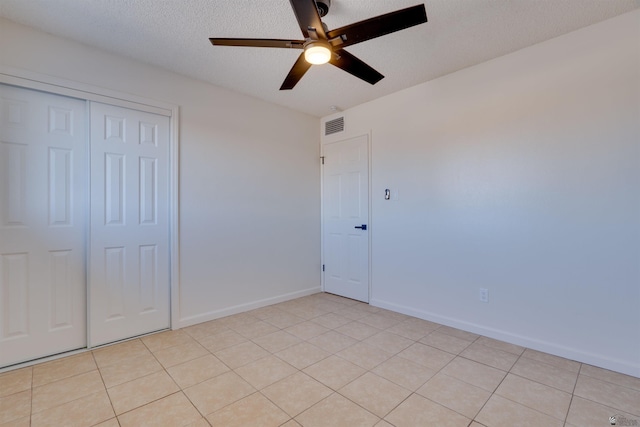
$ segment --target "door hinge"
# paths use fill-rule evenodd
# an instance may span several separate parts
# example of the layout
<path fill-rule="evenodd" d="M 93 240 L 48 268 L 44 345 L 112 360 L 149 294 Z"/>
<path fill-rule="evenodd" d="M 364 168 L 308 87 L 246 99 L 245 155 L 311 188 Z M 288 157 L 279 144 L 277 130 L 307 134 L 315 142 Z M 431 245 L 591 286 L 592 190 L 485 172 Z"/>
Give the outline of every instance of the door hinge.
<path fill-rule="evenodd" d="M 323 273 L 325 270 L 325 266 L 323 263 L 322 268 Z"/>
<path fill-rule="evenodd" d="M 319 157 L 321 158 L 321 162 L 323 166 L 325 162 L 325 157 L 323 156 Z"/>

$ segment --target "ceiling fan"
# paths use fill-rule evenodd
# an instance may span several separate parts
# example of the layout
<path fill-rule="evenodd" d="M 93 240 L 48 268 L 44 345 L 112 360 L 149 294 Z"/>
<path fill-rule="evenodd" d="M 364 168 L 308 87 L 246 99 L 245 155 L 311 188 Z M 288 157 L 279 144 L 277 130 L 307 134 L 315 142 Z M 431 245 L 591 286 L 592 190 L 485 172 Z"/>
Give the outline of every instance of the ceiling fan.
<path fill-rule="evenodd" d="M 330 31 L 321 20 L 328 12 L 332 0 L 289 0 L 293 9 L 301 30 L 305 40 L 226 38 L 209 38 L 213 45 L 303 49 L 279 90 L 289 90 L 293 88 L 313 64 L 323 64 L 327 62 L 373 85 L 382 79 L 383 75 L 344 49 L 345 47 L 427 22 L 426 10 L 423 4 L 399 10 L 368 19 Z"/>

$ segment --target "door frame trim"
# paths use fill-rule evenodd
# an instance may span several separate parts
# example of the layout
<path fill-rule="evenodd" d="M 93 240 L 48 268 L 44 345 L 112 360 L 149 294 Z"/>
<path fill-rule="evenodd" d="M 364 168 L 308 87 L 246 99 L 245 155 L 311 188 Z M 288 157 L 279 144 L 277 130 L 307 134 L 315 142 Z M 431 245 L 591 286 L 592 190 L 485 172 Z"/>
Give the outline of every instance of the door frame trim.
<path fill-rule="evenodd" d="M 0 65 L 0 83 L 16 86 L 89 101 L 95 101 L 126 108 L 144 111 L 169 117 L 170 121 L 169 162 L 169 224 L 170 278 L 170 327 L 175 330 L 178 326 L 180 301 L 179 300 L 180 277 L 179 228 L 179 117 L 180 109 L 178 105 L 138 96 L 92 85 L 73 81 L 17 68 Z M 87 348 L 90 348 L 89 329 L 87 324 Z M 89 296 L 87 291 L 87 302 Z M 87 322 L 89 318 L 87 313 Z"/>
<path fill-rule="evenodd" d="M 367 137 L 368 173 L 368 222 L 370 231 L 372 226 L 372 148 L 372 132 L 366 133 L 358 133 L 351 135 L 347 135 L 340 139 L 333 139 L 329 141 L 323 141 L 321 144 L 321 161 L 324 161 L 324 153 L 326 145 L 343 142 L 360 137 Z M 322 163 L 321 167 L 320 192 L 320 211 L 321 225 L 320 229 L 321 237 L 321 258 L 320 262 L 321 286 L 321 290 L 325 293 L 325 273 L 322 268 L 325 263 L 325 255 L 324 232 L 325 227 L 324 210 L 324 168 Z M 369 231 L 368 246 L 368 296 L 367 305 L 372 299 L 372 249 L 373 233 Z"/>

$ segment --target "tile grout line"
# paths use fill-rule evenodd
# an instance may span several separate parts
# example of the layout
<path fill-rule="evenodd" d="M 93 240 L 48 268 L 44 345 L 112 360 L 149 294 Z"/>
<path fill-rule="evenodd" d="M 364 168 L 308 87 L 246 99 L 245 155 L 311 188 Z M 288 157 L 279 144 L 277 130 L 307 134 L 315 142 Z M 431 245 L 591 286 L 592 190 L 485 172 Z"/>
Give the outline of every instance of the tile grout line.
<path fill-rule="evenodd" d="M 270 385 L 275 384 L 288 378 L 298 373 L 300 373 L 308 377 L 313 381 L 318 382 L 333 392 L 319 401 L 310 406 L 311 407 L 306 408 L 298 414 L 292 417 L 282 408 L 274 402 L 261 392 L 261 389 L 256 391 L 261 394 L 286 414 L 290 416 L 290 420 L 294 420 L 295 422 L 295 417 L 301 414 L 315 406 L 319 404 L 331 396 L 335 394 L 339 395 L 360 407 L 370 413 L 371 412 L 345 396 L 344 396 L 337 391 L 307 374 L 304 370 L 310 366 L 312 366 L 325 360 L 333 355 L 340 357 L 336 353 L 330 354 L 322 359 L 315 362 L 304 368 L 300 369 L 292 365 L 287 361 L 283 359 L 275 353 L 286 350 L 286 348 L 272 354 L 269 350 L 270 355 L 274 356 L 296 369 L 296 373 L 292 374 Z M 300 322 L 295 324 L 284 327 L 280 327 L 276 325 L 273 326 L 279 327 L 279 330 L 284 332 L 289 333 L 286 329 L 303 323 L 305 322 Z M 311 345 L 315 345 L 313 343 L 309 343 L 309 340 L 315 337 L 312 337 L 306 340 L 296 336 L 297 338 L 301 339 L 301 343 L 308 343 Z M 314 321 L 312 320 L 319 317 L 323 315 L 319 315 L 314 317 L 310 319 L 306 319 L 305 321 Z M 358 378 L 370 371 L 371 370 L 365 370 Z M 273 323 L 268 322 L 268 318 L 264 320 L 271 325 Z M 376 415 L 372 413 L 372 415 L 376 416 L 377 418 L 382 419 Z M 287 348 L 290 348 L 298 344 L 293 345 L 288 347 Z M 324 333 L 328 332 L 334 329 L 330 329 Z M 355 340 L 359 342 L 362 342 L 362 340 Z M 252 343 L 253 341 L 251 338 L 250 340 Z M 259 338 L 258 336 L 253 339 Z M 354 382 L 357 378 L 353 380 Z M 345 360 L 347 359 L 342 359 Z M 247 365 L 242 365 L 245 366 Z"/>
<path fill-rule="evenodd" d="M 496 392 L 500 386 L 504 381 L 510 372 L 510 370 L 505 373 L 505 374 L 501 380 L 496 386 L 491 393 L 489 397 L 484 403 L 475 415 L 472 420 L 472 422 L 475 421 L 481 424 L 476 418 L 477 418 L 479 414 L 480 414 L 487 404 L 496 393 Z M 521 354 L 516 360 L 510 369 L 514 368 L 513 367 L 522 356 Z M 468 359 L 466 360 L 470 360 L 472 359 Z M 484 366 L 488 366 L 490 365 L 486 365 Z M 523 352 L 524 354 L 524 349 Z M 479 363 L 481 362 L 476 362 Z M 493 368 L 496 369 L 498 368 Z"/>
<path fill-rule="evenodd" d="M 121 424 L 120 423 L 116 413 L 115 408 L 113 405 L 113 402 L 109 393 L 101 371 L 99 366 L 95 358 L 93 351 L 90 351 L 91 356 L 93 361 L 95 365 L 103 385 L 105 394 L 106 394 L 112 409 L 115 419 L 119 426 Z M 106 421 L 108 420 L 104 420 L 102 421 Z"/>
<path fill-rule="evenodd" d="M 529 381 L 539 384 L 570 395 L 570 402 L 567 408 L 565 415 L 563 419 L 559 419 L 537 409 L 532 407 L 516 401 L 509 397 L 498 394 L 496 395 L 505 399 L 539 413 L 547 416 L 553 418 L 562 422 L 563 426 L 566 424 L 566 420 L 571 407 L 571 403 L 573 399 L 573 391 L 570 393 L 564 390 L 559 389 L 555 387 L 522 376 L 511 372 L 519 360 L 524 357 L 525 359 L 532 360 L 536 360 L 527 358 L 524 354 L 528 348 L 525 348 L 522 353 L 514 363 L 503 379 L 492 394 L 492 396 L 494 395 L 502 383 L 508 375 L 513 375 L 523 379 Z M 556 368 L 566 370 L 562 368 L 542 362 L 539 362 L 546 365 L 555 367 Z M 577 375 L 576 377 L 576 381 L 574 384 L 574 391 L 575 389 L 575 384 L 577 384 Z"/>
<path fill-rule="evenodd" d="M 412 339 L 408 338 L 413 342 L 409 346 L 405 347 L 405 349 L 415 344 L 419 343 L 428 347 L 451 354 L 455 357 L 452 359 L 438 370 L 435 372 L 434 376 L 436 375 L 446 367 L 452 361 L 457 357 L 459 356 L 459 352 L 458 354 L 454 354 L 449 352 L 445 350 L 440 349 L 436 347 L 430 346 L 428 344 L 422 343 L 420 341 L 431 334 L 441 328 L 437 327 L 429 332 L 429 333 L 417 340 L 416 339 Z M 413 395 L 417 395 L 424 398 L 424 396 L 418 395 L 415 391 L 407 390 L 410 392 L 408 396 L 400 402 L 385 415 L 384 417 L 378 417 L 384 420 L 384 418 L 385 417 Z M 389 331 L 387 330 L 402 323 L 402 321 L 400 321 L 386 328 L 381 329 L 380 332 L 375 333 L 375 334 L 361 340 L 358 340 L 359 343 L 363 343 L 372 336 L 379 334 L 379 333 Z M 374 375 L 376 375 L 375 372 L 372 372 L 375 367 L 380 366 L 384 361 L 378 364 L 374 367 L 365 371 L 365 372 L 358 377 L 352 380 L 352 381 L 345 385 L 343 387 L 355 381 L 359 378 L 370 372 Z M 355 404 L 361 407 L 369 412 L 368 410 L 341 393 L 337 390 L 335 390 L 335 392 Z M 396 352 L 391 355 L 391 358 L 397 356 L 402 358 L 403 357 L 398 355 L 405 350 L 403 349 L 397 352 Z M 474 340 L 470 341 L 466 348 L 475 342 L 480 338 L 480 336 L 476 336 Z M 451 334 L 447 334 L 445 331 L 441 333 L 445 334 L 450 337 L 461 339 Z M 463 416 L 468 419 L 470 419 L 463 414 L 460 414 L 460 413 L 452 409 L 447 407 L 447 408 L 452 410 L 462 416 Z M 443 406 L 439 403 L 431 400 L 432 399 L 425 398 L 436 404 Z M 371 326 L 376 327 L 365 322 L 360 322 L 358 323 L 363 323 L 369 326 Z M 338 357 L 340 357 L 347 361 L 349 360 L 345 359 L 339 355 L 335 354 Z M 389 381 L 394 384 L 396 383 L 395 382 L 388 380 Z M 430 380 L 427 380 L 423 385 L 427 383 Z M 354 320 L 353 322 L 357 322 L 359 320 Z M 396 385 L 402 387 L 401 385 L 397 384 Z M 473 418 L 470 422 L 470 423 L 473 422 Z M 392 332 L 388 332 L 392 334 L 394 333 Z M 385 361 L 388 360 L 387 358 Z M 352 344 L 355 345 L 357 344 Z M 383 378 L 385 377 L 380 377 Z"/>
<path fill-rule="evenodd" d="M 415 395 L 433 402 L 433 403 L 451 410 L 456 413 L 468 419 L 465 415 L 461 414 L 455 410 L 447 407 L 426 397 L 419 395 L 417 391 L 407 390 L 410 392 L 408 396 L 403 399 L 382 417 L 378 417 L 382 420 L 389 423 L 385 418 L 390 414 L 397 408 L 410 398 Z M 388 360 L 394 357 L 399 357 L 405 360 L 410 361 L 410 360 L 400 356 L 400 352 L 401 353 L 408 348 L 416 344 L 421 344 L 434 349 L 445 352 L 449 354 L 453 354 L 421 342 L 420 341 L 434 332 L 441 328 L 437 327 L 424 336 L 419 339 L 406 338 L 412 341 L 412 344 L 397 352 L 392 355 Z M 417 390 L 426 384 L 432 378 L 439 373 L 450 363 L 458 356 L 454 354 L 454 358 L 453 358 L 443 366 L 435 372 L 433 376 L 416 389 Z M 377 367 L 381 365 L 384 361 L 372 368 L 366 371 L 358 377 L 359 379 L 367 373 L 372 373 L 373 375 L 377 375 L 373 370 Z M 368 410 L 360 405 L 356 402 L 352 401 L 350 398 L 339 393 L 339 391 L 335 391 L 340 395 L 366 410 Z M 382 330 L 381 332 L 385 332 L 403 322 L 399 322 L 398 324 L 394 325 Z M 386 379 L 390 382 L 404 388 L 401 384 L 397 384 L 393 381 Z M 342 387 L 343 388 L 349 384 L 357 380 L 356 378 L 349 383 Z M 479 338 L 477 337 L 472 341 L 471 341 L 469 345 Z M 447 334 L 448 336 L 453 337 L 452 335 Z M 364 340 L 360 340 L 359 342 L 363 342 Z M 369 337 L 364 339 L 366 340 L 371 337 Z M 339 354 L 335 356 L 340 357 Z M 472 420 L 469 422 L 471 423 L 474 421 Z M 432 369 L 428 367 L 424 368 Z M 387 378 L 381 377 L 385 379 Z M 393 333 L 394 332 L 388 332 Z"/>
<path fill-rule="evenodd" d="M 34 383 L 34 379 L 33 366 L 30 366 L 29 368 L 31 372 L 30 390 L 30 402 L 29 421 L 29 425 L 30 427 L 32 423 L 33 411 Z"/>
<path fill-rule="evenodd" d="M 449 365 L 451 363 L 458 357 L 463 357 L 459 355 L 461 354 L 457 354 L 448 362 L 438 370 L 434 373 L 434 375 L 426 381 L 419 387 L 414 391 L 411 394 L 406 400 L 414 394 L 420 397 L 428 400 L 433 403 L 437 405 L 442 406 L 464 417 L 465 418 L 469 419 L 470 418 L 463 414 L 452 408 L 450 408 L 425 396 L 420 395 L 417 391 L 418 390 L 428 383 L 431 379 L 443 371 L 445 367 Z M 470 420 L 469 425 L 473 423 L 477 414 L 472 418 Z M 469 345 L 473 344 L 479 337 L 477 337 L 472 341 L 471 341 Z M 434 332 L 441 328 L 436 328 L 436 329 L 430 332 L 427 336 Z M 464 381 L 460 380 L 461 381 L 471 386 L 473 386 L 473 385 Z M 491 396 L 486 400 L 488 401 Z M 482 408 L 477 412 L 479 413 Z M 428 347 L 427 343 L 422 345 L 427 345 Z M 447 375 L 443 373 L 443 375 L 449 376 Z M 433 347 L 429 346 L 429 347 L 434 348 L 436 347 Z M 447 334 L 449 336 L 453 336 L 448 334 Z M 418 342 L 420 341 L 415 341 Z M 445 350 L 440 350 L 443 351 Z M 453 353 L 448 353 L 451 354 Z M 401 357 L 403 356 L 398 356 Z M 466 359 L 469 360 L 471 359 Z"/>

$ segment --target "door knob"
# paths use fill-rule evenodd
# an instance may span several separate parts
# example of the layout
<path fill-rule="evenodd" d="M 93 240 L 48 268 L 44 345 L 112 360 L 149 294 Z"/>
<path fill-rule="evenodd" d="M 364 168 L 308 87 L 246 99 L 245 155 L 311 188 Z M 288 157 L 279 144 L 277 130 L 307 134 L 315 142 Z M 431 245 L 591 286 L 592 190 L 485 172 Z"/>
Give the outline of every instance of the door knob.
<path fill-rule="evenodd" d="M 354 228 L 358 229 L 367 230 L 367 225 L 365 224 L 360 225 L 362 226 L 355 226 Z"/>

